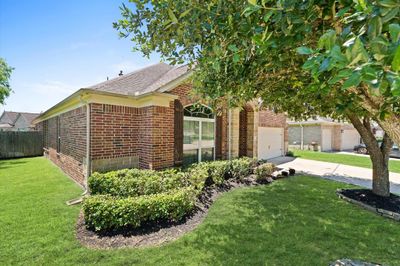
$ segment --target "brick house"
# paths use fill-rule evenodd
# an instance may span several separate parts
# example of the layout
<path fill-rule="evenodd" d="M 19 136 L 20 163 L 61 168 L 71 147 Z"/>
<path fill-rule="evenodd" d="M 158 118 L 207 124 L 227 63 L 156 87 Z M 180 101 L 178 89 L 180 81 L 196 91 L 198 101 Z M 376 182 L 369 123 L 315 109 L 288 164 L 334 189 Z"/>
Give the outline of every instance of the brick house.
<path fill-rule="evenodd" d="M 243 108 L 224 110 L 216 115 L 209 107 L 197 103 L 191 95 L 191 84 L 189 78 L 192 72 L 185 66 L 172 66 L 160 63 L 90 87 L 80 89 L 42 114 L 34 121 L 44 134 L 44 154 L 79 184 L 85 187 L 87 177 L 92 172 L 136 167 L 150 169 L 161 169 L 194 162 L 218 159 L 227 159 L 242 156 L 256 157 L 265 159 L 284 155 L 287 150 L 288 138 L 286 116 L 267 110 L 258 110 L 254 104 L 249 103 Z"/>
<path fill-rule="evenodd" d="M 353 150 L 353 147 L 361 143 L 361 137 L 352 124 L 344 122 L 336 121 L 332 119 L 323 117 L 317 117 L 317 118 L 304 121 L 288 121 L 289 147 L 297 149 L 314 149 L 314 147 L 320 151 L 332 151 Z"/>

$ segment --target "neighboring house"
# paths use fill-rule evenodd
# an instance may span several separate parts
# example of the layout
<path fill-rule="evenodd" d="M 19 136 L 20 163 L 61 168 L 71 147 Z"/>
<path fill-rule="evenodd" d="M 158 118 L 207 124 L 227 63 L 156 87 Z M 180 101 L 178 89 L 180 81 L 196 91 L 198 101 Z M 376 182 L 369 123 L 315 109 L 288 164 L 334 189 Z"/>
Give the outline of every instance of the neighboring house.
<path fill-rule="evenodd" d="M 356 129 L 349 123 L 333 121 L 333 119 L 318 117 L 318 118 L 300 122 L 288 121 L 289 129 L 289 148 L 302 149 L 316 149 L 320 151 L 331 151 L 352 150 L 354 146 L 360 144 L 361 138 Z"/>
<path fill-rule="evenodd" d="M 267 110 L 259 110 L 252 102 L 239 109 L 224 109 L 217 113 L 205 105 L 200 105 L 190 94 L 192 88 L 189 77 L 193 73 L 184 66 L 174 67 L 163 63 L 159 63 L 96 85 L 81 89 L 40 115 L 35 121 L 44 132 L 45 155 L 49 158 L 80 184 L 85 186 L 88 175 L 92 172 L 129 168 L 161 169 L 201 161 L 247 156 L 265 159 L 284 155 L 287 150 L 287 129 L 286 116 Z"/>
<path fill-rule="evenodd" d="M 39 114 L 37 113 L 18 112 L 4 111 L 0 118 L 0 131 L 32 131 L 36 130 L 35 126 L 31 123 L 35 118 L 39 116 Z"/>

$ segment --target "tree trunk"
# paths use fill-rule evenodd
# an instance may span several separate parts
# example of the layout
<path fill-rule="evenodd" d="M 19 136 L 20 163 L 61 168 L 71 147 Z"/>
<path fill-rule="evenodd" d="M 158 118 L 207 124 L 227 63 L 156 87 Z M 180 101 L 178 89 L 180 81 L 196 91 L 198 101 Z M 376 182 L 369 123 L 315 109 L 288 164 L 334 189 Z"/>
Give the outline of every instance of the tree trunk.
<path fill-rule="evenodd" d="M 357 130 L 361 136 L 365 144 L 369 153 L 372 164 L 373 173 L 372 180 L 372 190 L 374 194 L 381 196 L 386 197 L 390 196 L 390 192 L 389 171 L 388 167 L 389 165 L 389 154 L 393 143 L 390 138 L 388 134 L 385 133 L 383 141 L 381 145 L 377 141 L 371 130 L 371 126 L 368 118 L 363 118 L 362 122 L 355 114 L 351 113 L 347 113 L 347 116 Z"/>
<path fill-rule="evenodd" d="M 393 114 L 389 115 L 387 115 L 384 120 L 379 120 L 377 121 L 381 128 L 383 129 L 385 133 L 389 135 L 389 136 L 396 144 L 400 145 L 400 118 L 396 116 Z"/>

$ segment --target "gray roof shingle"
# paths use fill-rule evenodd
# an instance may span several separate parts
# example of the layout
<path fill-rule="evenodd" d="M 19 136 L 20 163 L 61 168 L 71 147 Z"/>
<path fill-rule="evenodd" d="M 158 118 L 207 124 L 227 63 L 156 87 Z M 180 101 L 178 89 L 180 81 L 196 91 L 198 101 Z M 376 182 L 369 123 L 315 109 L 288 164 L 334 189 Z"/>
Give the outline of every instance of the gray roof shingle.
<path fill-rule="evenodd" d="M 95 85 L 88 87 L 90 89 L 126 95 L 138 95 L 146 93 L 155 92 L 163 86 L 185 74 L 188 70 L 188 66 L 173 66 L 163 63 L 159 63 L 121 76 Z"/>

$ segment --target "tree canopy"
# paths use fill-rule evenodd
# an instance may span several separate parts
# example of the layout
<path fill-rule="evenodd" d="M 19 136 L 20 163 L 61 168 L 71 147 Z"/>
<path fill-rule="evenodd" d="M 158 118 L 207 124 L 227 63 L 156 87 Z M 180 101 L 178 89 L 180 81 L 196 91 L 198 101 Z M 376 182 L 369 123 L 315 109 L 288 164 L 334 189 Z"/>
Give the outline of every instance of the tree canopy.
<path fill-rule="evenodd" d="M 6 61 L 2 58 L 0 58 L 0 104 L 4 104 L 5 98 L 9 96 L 11 92 L 12 91 L 10 86 L 9 81 L 13 68 L 7 65 Z"/>
<path fill-rule="evenodd" d="M 131 38 L 135 49 L 148 56 L 154 51 L 160 53 L 165 59 L 174 64 L 188 63 L 196 65 L 194 80 L 196 90 L 211 99 L 229 98 L 230 104 L 236 104 L 259 97 L 278 111 L 286 111 L 291 116 L 299 119 L 318 114 L 337 117 L 353 115 L 370 117 L 377 121 L 393 140 L 400 143 L 400 47 L 400 28 L 399 24 L 400 2 L 396 0 L 267 0 L 232 1 L 213 0 L 207 1 L 181 0 L 149 1 L 130 0 L 133 5 L 122 5 L 121 10 L 122 18 L 114 24 L 121 36 Z"/>

